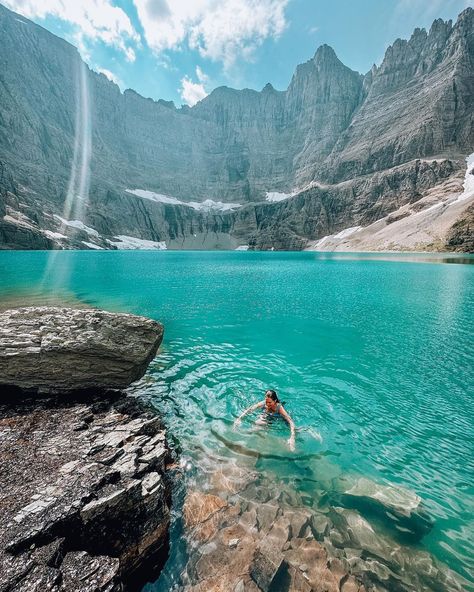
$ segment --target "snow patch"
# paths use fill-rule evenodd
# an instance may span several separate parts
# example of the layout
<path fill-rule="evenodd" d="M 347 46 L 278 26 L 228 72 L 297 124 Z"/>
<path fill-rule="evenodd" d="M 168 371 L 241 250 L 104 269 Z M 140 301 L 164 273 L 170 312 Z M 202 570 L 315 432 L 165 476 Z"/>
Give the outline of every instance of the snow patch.
<path fill-rule="evenodd" d="M 237 208 L 241 207 L 241 204 L 236 203 L 232 203 L 216 202 L 210 199 L 208 199 L 203 202 L 187 202 L 189 203 L 182 202 L 182 205 L 187 205 L 198 211 L 211 211 L 215 210 L 220 211 L 230 211 Z"/>
<path fill-rule="evenodd" d="M 474 194 L 474 152 L 465 158 L 467 164 L 465 178 L 463 186 L 463 192 L 459 195 L 454 203 L 460 202 L 473 196 Z"/>
<path fill-rule="evenodd" d="M 7 213 L 4 215 L 3 219 L 8 222 L 16 224 L 16 225 L 35 230 L 39 230 L 37 226 L 28 216 L 21 212 L 13 209 L 7 205 L 6 209 Z"/>
<path fill-rule="evenodd" d="M 78 220 L 67 220 L 59 216 L 55 215 L 56 218 L 60 220 L 62 225 L 72 227 L 85 232 L 92 236 L 99 237 L 99 233 L 94 229 L 85 225 L 82 221 Z"/>
<path fill-rule="evenodd" d="M 176 198 L 172 197 L 146 190 L 134 189 L 126 189 L 126 192 L 134 195 L 138 197 L 159 203 L 171 204 L 175 205 L 182 204 L 182 202 Z"/>
<path fill-rule="evenodd" d="M 318 240 L 314 243 L 313 248 L 323 246 L 327 242 L 331 240 L 340 239 L 338 240 L 344 239 L 363 229 L 363 226 L 354 226 L 356 227 L 351 227 L 343 230 L 333 235 L 327 235 Z"/>
<path fill-rule="evenodd" d="M 218 202 L 208 199 L 203 202 L 185 202 L 174 197 L 153 192 L 148 190 L 134 189 L 126 189 L 126 192 L 141 198 L 160 203 L 175 205 L 181 205 L 189 207 L 199 211 L 229 211 L 241 207 L 243 204 L 235 203 L 230 203 Z"/>
<path fill-rule="evenodd" d="M 241 245 L 235 248 L 236 251 L 248 251 L 249 249 L 249 245 Z"/>
<path fill-rule="evenodd" d="M 63 234 L 61 233 L 48 230 L 42 230 L 43 234 L 50 238 L 54 240 L 63 239 L 67 239 L 67 237 Z"/>
<path fill-rule="evenodd" d="M 314 243 L 314 247 L 319 247 L 323 245 L 331 236 L 329 235 L 327 235 L 318 240 Z"/>
<path fill-rule="evenodd" d="M 82 243 L 91 249 L 96 250 L 104 250 L 103 247 L 100 246 L 90 242 L 84 241 L 82 241 Z"/>
<path fill-rule="evenodd" d="M 121 250 L 135 250 L 139 249 L 154 250 L 166 250 L 167 248 L 165 241 L 158 242 L 149 240 L 141 239 L 135 237 L 124 235 L 120 235 L 113 238 L 120 239 L 117 241 L 107 241 Z"/>
<path fill-rule="evenodd" d="M 360 226 L 354 226 L 356 227 L 351 227 L 343 230 L 333 236 L 333 238 L 338 239 L 342 239 L 347 237 L 362 229 L 362 227 Z"/>
<path fill-rule="evenodd" d="M 293 196 L 292 192 L 291 194 L 279 192 L 266 192 L 266 201 L 273 202 L 278 202 L 284 200 Z"/>

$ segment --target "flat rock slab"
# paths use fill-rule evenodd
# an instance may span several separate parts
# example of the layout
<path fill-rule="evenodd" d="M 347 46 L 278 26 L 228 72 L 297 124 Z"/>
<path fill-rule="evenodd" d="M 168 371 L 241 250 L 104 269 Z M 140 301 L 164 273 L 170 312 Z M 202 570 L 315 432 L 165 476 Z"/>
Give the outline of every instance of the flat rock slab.
<path fill-rule="evenodd" d="M 113 313 L 92 309 L 78 309 L 54 307 L 26 307 L 0 312 L 0 385 L 6 385 L 43 392 L 66 392 L 85 389 L 122 389 L 143 376 L 150 362 L 155 356 L 163 337 L 163 326 L 156 321 L 135 315 Z"/>
<path fill-rule="evenodd" d="M 414 492 L 397 485 L 383 485 L 372 481 L 366 478 L 359 478 L 356 483 L 341 496 L 342 503 L 347 507 L 362 510 L 366 510 L 383 515 L 386 522 L 392 524 L 400 532 L 420 539 L 433 528 L 433 522 L 423 506 L 421 498 Z"/>
<path fill-rule="evenodd" d="M 167 553 L 169 517 L 170 485 L 165 471 L 169 453 L 162 423 L 156 412 L 137 399 L 123 396 L 107 399 L 100 395 L 86 401 L 69 398 L 35 396 L 14 404 L 0 404 L 0 592 L 13 590 L 33 592 L 54 591 L 108 592 L 122 589 L 123 582 L 148 576 L 155 580 Z"/>

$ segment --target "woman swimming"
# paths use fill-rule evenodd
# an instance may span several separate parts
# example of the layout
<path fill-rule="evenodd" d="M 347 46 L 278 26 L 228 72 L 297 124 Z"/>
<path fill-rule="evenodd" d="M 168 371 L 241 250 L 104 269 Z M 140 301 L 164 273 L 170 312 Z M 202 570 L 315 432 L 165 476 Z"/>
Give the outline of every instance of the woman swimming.
<path fill-rule="evenodd" d="M 295 447 L 295 426 L 290 416 L 285 410 L 279 400 L 277 394 L 274 390 L 269 389 L 265 393 L 265 400 L 255 404 L 246 409 L 234 422 L 234 426 L 240 425 L 242 418 L 246 415 L 258 409 L 263 409 L 262 416 L 258 419 L 256 423 L 265 423 L 272 418 L 281 415 L 289 425 L 291 432 L 290 438 L 288 440 L 288 444 L 291 451 L 294 451 Z"/>

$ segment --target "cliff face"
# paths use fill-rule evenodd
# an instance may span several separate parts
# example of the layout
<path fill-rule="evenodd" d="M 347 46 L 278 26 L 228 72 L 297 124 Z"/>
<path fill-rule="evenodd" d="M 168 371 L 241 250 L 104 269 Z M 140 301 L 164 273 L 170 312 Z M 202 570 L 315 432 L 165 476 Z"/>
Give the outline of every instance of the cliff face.
<path fill-rule="evenodd" d="M 131 237 L 171 248 L 233 248 L 244 244 L 257 248 L 303 248 L 309 241 L 348 227 L 373 222 L 374 216 L 383 217 L 406 203 L 415 202 L 448 177 L 458 181 L 464 176 L 464 159 L 474 148 L 474 9 L 465 9 L 456 23 L 435 21 L 429 32 L 417 29 L 408 41 L 397 40 L 387 51 L 382 64 L 363 76 L 344 66 L 329 46 L 321 46 L 311 60 L 297 67 L 287 91 L 277 91 L 269 84 L 260 92 L 220 87 L 195 106 L 176 109 L 173 104 L 144 98 L 129 89 L 122 94 L 116 85 L 86 67 L 74 47 L 0 5 L 0 244 L 5 248 L 115 248 Z M 277 192 L 277 199 L 288 198 L 276 203 L 266 202 L 267 192 Z M 135 195 L 125 189 L 149 190 L 154 193 Z"/>
<path fill-rule="evenodd" d="M 413 159 L 444 156 L 450 158 L 471 153 L 474 137 L 474 10 L 463 11 L 455 25 L 438 20 L 434 22 L 429 32 L 417 29 L 408 41 L 398 40 L 388 49 L 380 67 L 374 67 L 364 80 L 364 86 L 367 94 L 360 108 L 343 134 L 324 168 L 324 175 L 333 181 L 345 179 L 398 165 Z"/>

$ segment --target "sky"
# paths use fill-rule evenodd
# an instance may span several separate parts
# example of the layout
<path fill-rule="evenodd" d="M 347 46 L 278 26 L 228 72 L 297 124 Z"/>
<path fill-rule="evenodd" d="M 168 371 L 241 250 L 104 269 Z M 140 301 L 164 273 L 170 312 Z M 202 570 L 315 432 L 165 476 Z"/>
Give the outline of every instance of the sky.
<path fill-rule="evenodd" d="M 260 90 L 269 82 L 279 90 L 286 89 L 297 65 L 310 59 L 321 44 L 330 45 L 344 64 L 364 74 L 375 64 L 380 64 L 387 47 L 397 38 L 408 38 L 416 27 L 429 28 L 435 18 L 454 19 L 467 6 L 474 7 L 474 0 L 0 0 L 5 5 L 75 45 L 88 65 L 117 83 L 121 89 L 132 88 L 145 97 L 175 101 L 175 105 L 194 104 L 220 85 Z"/>

